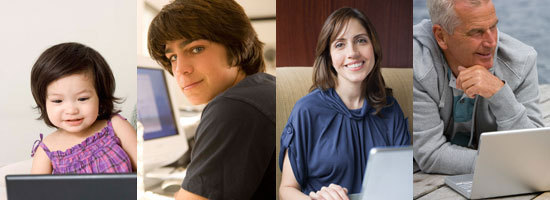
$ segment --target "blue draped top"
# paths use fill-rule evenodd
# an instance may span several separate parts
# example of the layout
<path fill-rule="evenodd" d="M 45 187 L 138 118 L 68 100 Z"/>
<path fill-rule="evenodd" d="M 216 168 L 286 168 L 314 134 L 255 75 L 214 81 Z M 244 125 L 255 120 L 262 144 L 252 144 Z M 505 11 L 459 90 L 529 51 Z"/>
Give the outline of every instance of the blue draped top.
<path fill-rule="evenodd" d="M 308 194 L 312 191 L 317 191 L 324 187 L 334 183 L 347 188 L 350 194 L 360 192 L 370 149 L 374 147 L 411 145 L 407 122 L 399 105 L 393 97 L 386 97 L 390 106 L 385 107 L 380 111 L 381 117 L 374 115 L 375 109 L 365 101 L 362 108 L 350 111 L 345 105 L 334 89 L 322 90 L 316 89 L 298 101 L 295 105 L 282 134 L 279 162 L 281 170 L 285 153 L 287 151 L 294 175 L 303 193 Z"/>

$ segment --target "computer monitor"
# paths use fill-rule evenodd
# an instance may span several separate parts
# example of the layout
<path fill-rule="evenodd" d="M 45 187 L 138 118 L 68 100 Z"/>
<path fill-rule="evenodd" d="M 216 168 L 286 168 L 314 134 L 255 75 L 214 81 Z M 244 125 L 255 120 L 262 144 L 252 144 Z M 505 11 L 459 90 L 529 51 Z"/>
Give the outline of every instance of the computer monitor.
<path fill-rule="evenodd" d="M 170 89 L 175 86 L 174 80 L 167 79 L 170 75 L 151 59 L 143 57 L 138 57 L 137 77 L 138 99 L 137 107 L 138 113 L 138 121 L 142 124 L 144 129 L 143 138 L 143 165 L 145 173 L 159 167 L 172 163 L 181 157 L 188 149 L 188 145 L 186 135 L 179 123 L 179 112 L 176 99 L 170 93 Z"/>

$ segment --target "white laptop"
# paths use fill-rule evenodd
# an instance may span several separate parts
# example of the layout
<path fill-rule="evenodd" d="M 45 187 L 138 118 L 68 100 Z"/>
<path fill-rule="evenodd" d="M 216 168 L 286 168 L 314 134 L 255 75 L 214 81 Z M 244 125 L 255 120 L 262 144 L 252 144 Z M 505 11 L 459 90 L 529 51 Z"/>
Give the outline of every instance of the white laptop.
<path fill-rule="evenodd" d="M 370 152 L 365 175 L 364 175 L 361 193 L 356 194 L 352 194 L 348 197 L 352 200 L 379 199 L 391 200 L 394 199 L 413 199 L 413 150 L 411 146 L 407 146 L 405 147 L 396 147 L 372 148 Z"/>
<path fill-rule="evenodd" d="M 450 187 L 465 197 L 471 199 L 475 199 L 495 197 L 546 191 L 550 191 L 550 127 L 544 128 L 501 131 L 483 133 L 480 138 L 480 143 L 477 160 L 475 166 L 474 174 L 469 174 L 445 177 L 445 183 Z"/>

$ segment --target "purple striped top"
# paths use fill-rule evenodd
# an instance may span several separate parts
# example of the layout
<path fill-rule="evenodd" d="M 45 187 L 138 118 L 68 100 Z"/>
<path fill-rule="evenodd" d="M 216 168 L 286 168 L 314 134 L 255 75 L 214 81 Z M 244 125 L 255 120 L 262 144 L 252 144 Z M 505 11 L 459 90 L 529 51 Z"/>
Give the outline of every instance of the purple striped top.
<path fill-rule="evenodd" d="M 83 142 L 72 147 L 64 151 L 55 151 L 51 152 L 48 148 L 42 141 L 42 134 L 40 134 L 39 146 L 43 149 L 49 158 L 52 164 L 52 174 L 86 174 L 109 173 L 132 173 L 132 166 L 128 155 L 121 146 L 120 139 L 116 136 L 110 119 L 106 126 L 102 130 L 87 138 Z M 32 156 L 36 150 L 37 147 L 33 147 Z M 120 117 L 124 119 L 122 116 L 118 115 Z"/>

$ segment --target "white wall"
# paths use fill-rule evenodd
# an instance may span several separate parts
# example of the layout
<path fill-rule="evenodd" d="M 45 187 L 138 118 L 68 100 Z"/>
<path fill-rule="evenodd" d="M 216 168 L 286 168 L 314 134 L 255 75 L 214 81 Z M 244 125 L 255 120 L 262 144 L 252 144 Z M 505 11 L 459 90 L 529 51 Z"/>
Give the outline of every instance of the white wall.
<path fill-rule="evenodd" d="M 29 159 L 32 144 L 39 137 L 39 133 L 49 134 L 54 129 L 48 128 L 42 121 L 34 120 L 39 116 L 37 111 L 31 108 L 35 105 L 30 89 L 30 73 L 32 66 L 40 54 L 49 47 L 62 42 L 79 42 L 94 48 L 105 58 L 111 67 L 117 83 L 116 96 L 126 98 L 125 102 L 118 107 L 123 111 L 122 115 L 129 118 L 136 103 L 136 40 L 136 0 L 101 0 L 87 1 L 57 0 L 43 1 L 0 1 L 0 146 L 0 166 L 14 162 Z"/>

